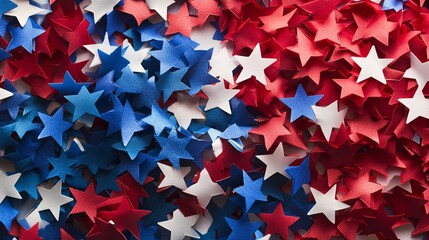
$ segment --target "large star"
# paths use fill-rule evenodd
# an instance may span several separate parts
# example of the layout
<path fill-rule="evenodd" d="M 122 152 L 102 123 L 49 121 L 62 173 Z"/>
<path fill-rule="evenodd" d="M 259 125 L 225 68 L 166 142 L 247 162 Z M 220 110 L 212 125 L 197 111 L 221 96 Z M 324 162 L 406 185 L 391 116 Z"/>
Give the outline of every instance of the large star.
<path fill-rule="evenodd" d="M 101 1 L 97 0 L 91 0 L 91 4 L 86 7 L 85 6 L 85 10 L 92 12 L 94 16 L 94 20 L 96 24 L 104 15 L 105 15 L 113 11 L 114 6 L 120 2 L 120 0 L 105 0 Z"/>
<path fill-rule="evenodd" d="M 26 23 L 30 17 L 30 16 L 41 13 L 45 11 L 45 9 L 40 8 L 30 4 L 30 1 L 26 0 L 14 0 L 14 3 L 18 6 L 4 13 L 4 15 L 17 17 L 16 18 L 22 28 Z M 1 2 L 2 6 L 4 4 L 9 5 L 7 4 L 7 0 L 6 3 Z"/>
<path fill-rule="evenodd" d="M 297 44 L 294 45 L 287 48 L 289 50 L 298 54 L 301 62 L 301 66 L 305 66 L 311 57 L 319 57 L 324 55 L 316 46 L 313 40 L 309 39 L 304 33 L 303 31 L 298 28 L 297 29 Z"/>
<path fill-rule="evenodd" d="M 333 128 L 339 128 L 344 121 L 345 116 L 347 112 L 347 108 L 346 108 L 342 110 L 338 111 L 338 101 L 334 101 L 334 102 L 327 106 L 323 107 L 316 106 L 312 106 L 314 112 L 316 117 L 316 122 L 320 127 L 326 139 L 329 141 L 332 131 Z"/>
<path fill-rule="evenodd" d="M 211 68 L 209 72 L 212 76 L 218 77 L 227 81 L 232 84 L 234 84 L 234 79 L 233 72 L 237 67 L 239 64 L 235 57 L 230 54 L 227 47 L 222 47 L 220 51 L 212 57 L 210 61 L 209 61 Z"/>
<path fill-rule="evenodd" d="M 297 119 L 302 116 L 304 116 L 314 121 L 315 121 L 315 116 L 313 111 L 312 108 L 323 96 L 324 95 L 313 95 L 311 96 L 307 95 L 304 89 L 301 84 L 300 84 L 297 89 L 294 97 L 292 98 L 284 98 L 280 99 L 281 101 L 291 109 L 291 117 L 290 121 L 293 122 Z"/>
<path fill-rule="evenodd" d="M 19 27 L 19 26 L 12 28 L 10 32 L 12 36 L 12 39 L 6 49 L 6 51 L 10 51 L 20 46 L 21 46 L 30 53 L 32 53 L 33 49 L 33 39 L 39 36 L 43 33 L 45 32 L 45 30 L 33 20 L 31 18 L 23 27 Z"/>
<path fill-rule="evenodd" d="M 375 46 L 372 46 L 370 50 L 370 51 L 366 57 L 352 57 L 353 60 L 361 69 L 357 82 L 358 83 L 367 79 L 371 77 L 380 82 L 384 84 L 386 84 L 386 80 L 383 71 L 383 69 L 389 65 L 394 59 L 382 59 L 378 58 L 378 57 Z"/>
<path fill-rule="evenodd" d="M 82 87 L 77 95 L 69 95 L 64 97 L 68 100 L 68 101 L 74 105 L 73 120 L 74 121 L 75 121 L 85 114 L 87 113 L 93 115 L 97 117 L 101 116 L 100 115 L 96 106 L 95 105 L 96 101 L 99 99 L 102 94 L 102 90 L 94 93 L 89 93 L 88 89 L 84 86 L 85 87 Z"/>
<path fill-rule="evenodd" d="M 61 108 L 56 111 L 54 115 L 50 116 L 45 114 L 39 113 L 39 116 L 44 126 L 43 130 L 39 133 L 38 139 L 41 139 L 47 137 L 52 137 L 61 147 L 63 144 L 63 133 L 67 130 L 73 126 L 73 124 L 69 122 L 63 120 L 63 109 Z"/>
<path fill-rule="evenodd" d="M 47 189 L 43 187 L 39 186 L 37 188 L 42 200 L 36 209 L 38 211 L 49 210 L 53 215 L 58 222 L 59 219 L 60 209 L 62 205 L 66 204 L 74 200 L 71 198 L 67 196 L 61 194 L 62 185 L 62 181 L 58 181 L 51 189 Z"/>
<path fill-rule="evenodd" d="M 267 225 L 266 229 L 265 234 L 279 234 L 282 238 L 283 239 L 289 239 L 288 237 L 289 227 L 296 222 L 299 218 L 295 216 L 285 215 L 282 203 L 279 203 L 273 212 L 269 214 L 270 213 L 260 213 L 259 216 Z"/>
<path fill-rule="evenodd" d="M 186 237 L 186 236 L 195 238 L 199 238 L 199 236 L 197 232 L 193 229 L 193 227 L 198 220 L 199 219 L 199 215 L 193 215 L 185 217 L 182 212 L 178 209 L 173 212 L 172 217 L 171 219 L 166 221 L 158 222 L 158 225 L 170 231 L 170 239 L 173 240 L 181 240 Z"/>
<path fill-rule="evenodd" d="M 317 190 L 318 189 L 310 188 L 310 189 L 315 199 L 316 203 L 310 210 L 307 215 L 312 215 L 320 213 L 323 213 L 331 222 L 335 224 L 335 213 L 336 211 L 345 209 L 350 207 L 350 206 L 342 202 L 335 199 L 336 191 L 336 185 L 334 185 L 328 192 L 324 194 Z"/>
<path fill-rule="evenodd" d="M 249 57 L 243 56 L 235 56 L 235 58 L 240 64 L 243 68 L 239 76 L 235 82 L 239 83 L 249 79 L 253 76 L 255 76 L 257 81 L 258 81 L 264 85 L 266 85 L 266 78 L 264 70 L 278 60 L 274 58 L 262 58 L 261 51 L 259 42 L 255 47 Z"/>
<path fill-rule="evenodd" d="M 406 121 L 407 124 L 419 117 L 423 117 L 424 118 L 429 119 L 429 99 L 425 98 L 425 97 L 421 91 L 416 91 L 416 92 L 412 98 L 401 98 L 397 100 L 402 103 L 404 105 L 409 109 L 408 114 Z"/>
<path fill-rule="evenodd" d="M 267 198 L 261 191 L 263 180 L 264 179 L 260 178 L 256 180 L 252 180 L 244 170 L 243 171 L 243 181 L 244 185 L 236 188 L 235 187 L 234 191 L 245 198 L 245 204 L 246 212 L 248 212 L 254 203 L 254 202 L 258 200 L 261 201 L 267 201 Z"/>
<path fill-rule="evenodd" d="M 196 196 L 201 207 L 206 208 L 209 203 L 212 197 L 215 196 L 219 195 L 224 193 L 223 189 L 217 183 L 213 182 L 207 170 L 203 169 L 200 173 L 200 176 L 198 182 L 194 184 L 187 188 L 184 192 L 192 195 Z"/>
<path fill-rule="evenodd" d="M 213 85 L 209 85 L 203 86 L 202 90 L 208 97 L 208 101 L 204 110 L 206 111 L 217 107 L 229 114 L 231 114 L 230 100 L 241 90 L 230 89 L 226 89 L 223 82 Z"/>
<path fill-rule="evenodd" d="M 94 182 L 91 182 L 84 191 L 81 191 L 73 188 L 69 188 L 70 191 L 75 199 L 76 203 L 73 208 L 70 214 L 84 213 L 90 218 L 92 222 L 95 222 L 95 217 L 97 213 L 97 209 L 95 206 L 107 200 L 107 198 L 100 196 L 95 193 L 95 186 Z"/>

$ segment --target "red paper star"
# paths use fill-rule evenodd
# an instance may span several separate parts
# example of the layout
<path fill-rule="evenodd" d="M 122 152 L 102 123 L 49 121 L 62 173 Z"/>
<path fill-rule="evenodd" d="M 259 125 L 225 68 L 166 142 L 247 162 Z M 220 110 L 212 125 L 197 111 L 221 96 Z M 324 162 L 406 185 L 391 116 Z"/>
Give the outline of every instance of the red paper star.
<path fill-rule="evenodd" d="M 95 221 L 95 217 L 97 213 L 97 209 L 95 206 L 107 200 L 107 198 L 97 195 L 95 191 L 95 186 L 94 182 L 91 182 L 88 186 L 83 192 L 72 188 L 69 188 L 72 194 L 75 199 L 76 203 L 71 212 L 69 213 L 72 214 L 81 213 L 85 213 L 91 220 L 93 222 Z"/>
<path fill-rule="evenodd" d="M 131 15 L 136 19 L 138 25 L 140 25 L 142 22 L 155 14 L 155 12 L 150 10 L 146 4 L 145 1 L 139 0 L 124 0 L 124 2 L 123 6 L 117 8 L 117 10 Z"/>
<path fill-rule="evenodd" d="M 284 125 L 286 117 L 286 113 L 283 113 L 281 116 L 273 117 L 269 120 L 268 121 L 261 124 L 256 128 L 253 129 L 249 132 L 259 135 L 263 136 L 266 148 L 266 149 L 270 149 L 272 145 L 276 142 L 279 137 L 284 136 L 291 134 L 291 133 Z"/>
<path fill-rule="evenodd" d="M 68 47 L 68 53 L 69 55 L 85 45 L 92 44 L 94 44 L 94 40 L 91 37 L 88 32 L 89 23 L 85 20 L 83 20 L 74 30 L 70 31 L 64 31 L 60 33 L 69 44 Z"/>
<path fill-rule="evenodd" d="M 363 114 L 365 115 L 360 115 L 356 117 L 356 118 L 352 120 L 348 120 L 348 124 L 349 124 L 351 132 L 355 134 L 359 134 L 365 136 L 374 141 L 377 143 L 381 143 L 379 141 L 379 135 L 378 131 L 389 123 L 389 121 L 383 119 L 375 121 L 372 120 L 370 115 L 368 114 Z M 356 142 L 360 140 L 360 137 L 352 134 L 351 139 Z"/>
<path fill-rule="evenodd" d="M 278 234 L 284 239 L 288 239 L 288 233 L 289 229 L 288 228 L 300 218 L 294 216 L 286 215 L 284 213 L 283 207 L 281 203 L 279 203 L 275 209 L 273 213 L 269 214 L 267 213 L 263 213 L 259 214 L 259 217 L 267 224 L 267 228 L 266 229 L 265 234 Z"/>
<path fill-rule="evenodd" d="M 345 178 L 344 181 L 348 187 L 349 191 L 342 196 L 340 194 L 338 197 L 341 201 L 345 201 L 358 198 L 362 200 L 367 206 L 370 206 L 371 198 L 371 194 L 376 192 L 382 189 L 384 187 L 376 183 L 369 181 L 369 174 L 365 174 L 357 178 Z"/>
<path fill-rule="evenodd" d="M 375 216 L 364 216 L 365 222 L 367 227 L 363 229 L 362 234 L 376 234 L 379 238 L 388 239 L 397 239 L 397 238 L 392 228 L 402 218 L 402 215 L 387 215 L 382 205 L 380 205 Z"/>
<path fill-rule="evenodd" d="M 126 238 L 115 226 L 115 225 L 109 222 L 106 222 L 98 218 L 95 218 L 95 224 L 94 226 L 88 234 L 86 238 L 86 239 L 91 240 L 102 240 L 109 239 L 122 240 L 126 240 Z"/>
<path fill-rule="evenodd" d="M 198 19 L 193 17 L 190 17 L 189 14 L 188 8 L 186 3 L 182 4 L 182 5 L 177 13 L 170 13 L 167 15 L 167 19 L 169 19 L 170 24 L 166 32 L 166 35 L 168 35 L 176 33 L 180 33 L 188 37 L 190 36 L 193 27 L 197 26 L 199 23 Z"/>
<path fill-rule="evenodd" d="M 389 43 L 389 33 L 395 29 L 397 25 L 396 23 L 390 22 L 387 19 L 386 15 L 384 11 L 379 11 L 378 14 L 371 15 L 370 19 L 365 19 L 355 14 L 353 16 L 358 27 L 354 35 L 353 40 L 354 41 L 361 39 L 375 38 L 382 43 L 387 46 Z M 381 28 L 384 31 L 380 31 Z"/>
<path fill-rule="evenodd" d="M 313 42 L 309 37 L 307 37 L 301 29 L 297 28 L 297 42 L 294 46 L 287 47 L 287 49 L 298 54 L 301 62 L 301 66 L 305 66 L 308 61 L 311 57 L 316 57 L 325 55 L 315 46 L 314 40 Z"/>
<path fill-rule="evenodd" d="M 200 26 L 204 25 L 204 24 L 210 16 L 220 16 L 221 12 L 218 1 L 214 0 L 190 0 L 189 2 L 198 12 L 198 16 L 197 14 L 198 20 L 198 25 Z"/>

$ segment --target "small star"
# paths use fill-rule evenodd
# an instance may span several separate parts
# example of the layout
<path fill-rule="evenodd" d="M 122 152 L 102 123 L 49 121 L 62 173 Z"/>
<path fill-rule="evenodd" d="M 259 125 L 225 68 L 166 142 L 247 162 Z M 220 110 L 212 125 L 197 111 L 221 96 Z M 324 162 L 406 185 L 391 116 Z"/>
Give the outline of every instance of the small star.
<path fill-rule="evenodd" d="M 39 186 L 37 188 L 42 200 L 39 205 L 36 209 L 38 211 L 49 210 L 53 215 L 58 222 L 59 219 L 60 209 L 62 205 L 66 204 L 73 201 L 73 198 L 71 198 L 67 196 L 61 194 L 62 185 L 62 181 L 58 181 L 52 188 L 53 189 L 47 189 L 43 187 Z"/>
<path fill-rule="evenodd" d="M 209 203 L 212 197 L 215 196 L 219 195 L 224 193 L 223 189 L 217 183 L 213 182 L 207 170 L 208 169 L 203 169 L 200 174 L 200 178 L 199 178 L 198 182 L 192 185 L 183 192 L 196 196 L 201 207 L 206 208 Z"/>
<path fill-rule="evenodd" d="M 9 176 L 4 173 L 5 172 L 0 171 L 0 181 L 2 185 L 0 189 L 0 202 L 1 204 L 6 197 L 10 197 L 18 199 L 22 199 L 21 195 L 19 193 L 15 187 L 15 185 L 20 177 L 22 173 L 17 173 Z"/>
<path fill-rule="evenodd" d="M 82 116 L 86 113 L 91 114 L 97 117 L 101 116 L 100 115 L 95 104 L 102 94 L 102 90 L 94 93 L 89 93 L 88 89 L 84 86 L 85 87 L 82 87 L 77 95 L 71 95 L 65 96 L 66 99 L 74 105 L 73 120 L 73 122 L 80 118 Z"/>
<path fill-rule="evenodd" d="M 245 171 L 243 171 L 243 179 L 244 185 L 236 188 L 235 187 L 234 191 L 245 198 L 246 205 L 246 212 L 248 212 L 256 200 L 264 201 L 268 200 L 266 196 L 262 194 L 261 189 L 262 184 L 264 179 L 260 178 L 254 181 L 251 179 Z"/>
<path fill-rule="evenodd" d="M 226 89 L 223 83 L 222 82 L 214 85 L 209 85 L 203 86 L 202 91 L 207 95 L 208 99 L 208 101 L 204 110 L 206 111 L 217 107 L 229 114 L 231 114 L 230 100 L 241 90 L 230 89 Z"/>
<path fill-rule="evenodd" d="M 172 186 L 174 186 L 178 188 L 183 190 L 187 188 L 184 178 L 191 170 L 191 167 L 182 167 L 178 169 L 176 169 L 170 166 L 161 163 L 157 163 L 164 176 L 164 178 L 159 185 L 158 188 L 162 188 Z"/>
<path fill-rule="evenodd" d="M 47 137 L 52 137 L 58 144 L 62 146 L 63 144 L 63 133 L 67 130 L 73 126 L 73 124 L 66 121 L 63 121 L 63 109 L 61 108 L 56 111 L 54 115 L 50 116 L 45 114 L 39 113 L 39 116 L 44 126 L 43 130 L 41 132 L 38 137 L 38 139 L 41 139 Z"/>
<path fill-rule="evenodd" d="M 200 238 L 198 234 L 193 228 L 193 227 L 198 220 L 199 219 L 199 215 L 193 215 L 185 217 L 182 212 L 178 209 L 173 212 L 173 215 L 171 219 L 166 221 L 158 222 L 158 225 L 170 231 L 170 235 L 171 233 L 170 239 L 175 240 L 179 240 L 185 238 L 186 236 L 196 238 Z"/>
<path fill-rule="evenodd" d="M 320 127 L 326 139 L 329 141 L 332 131 L 333 128 L 339 128 L 344 121 L 345 116 L 347 112 L 347 108 L 346 108 L 342 110 L 338 111 L 338 101 L 334 101 L 334 102 L 327 106 L 323 107 L 316 106 L 312 106 L 312 108 L 315 114 L 316 118 L 316 122 Z"/>
<path fill-rule="evenodd" d="M 301 84 L 297 88 L 295 96 L 292 98 L 284 98 L 280 99 L 281 101 L 291 109 L 291 117 L 290 121 L 293 122 L 297 119 L 302 116 L 304 116 L 314 121 L 315 121 L 315 116 L 313 111 L 312 108 L 323 96 L 324 95 L 313 95 L 311 96 L 307 95 L 304 89 Z"/>
<path fill-rule="evenodd" d="M 386 80 L 383 71 L 383 69 L 389 65 L 394 59 L 382 59 L 378 58 L 375 46 L 372 46 L 370 50 L 370 51 L 366 57 L 352 57 L 353 61 L 361 68 L 361 71 L 357 80 L 357 84 L 358 83 L 367 79 L 371 77 L 380 82 L 384 84 L 386 84 Z"/>
<path fill-rule="evenodd" d="M 281 142 L 272 154 L 262 155 L 257 155 L 256 157 L 262 161 L 266 166 L 265 174 L 264 176 L 264 180 L 265 180 L 272 176 L 276 173 L 278 173 L 288 178 L 290 178 L 290 177 L 284 170 L 293 162 L 299 157 L 295 156 L 285 156 L 284 153 L 283 144 L 282 146 Z"/>

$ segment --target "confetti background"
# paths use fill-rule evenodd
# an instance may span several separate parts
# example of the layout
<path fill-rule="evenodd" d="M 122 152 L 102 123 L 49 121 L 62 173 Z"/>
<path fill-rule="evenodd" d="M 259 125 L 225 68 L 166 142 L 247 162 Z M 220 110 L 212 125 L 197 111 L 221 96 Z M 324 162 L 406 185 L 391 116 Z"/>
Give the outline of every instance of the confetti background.
<path fill-rule="evenodd" d="M 429 228 L 429 90 L 425 85 L 429 80 L 429 13 L 424 0 L 76 0 L 0 0 L 0 239 L 174 239 L 332 239 L 425 239 Z"/>

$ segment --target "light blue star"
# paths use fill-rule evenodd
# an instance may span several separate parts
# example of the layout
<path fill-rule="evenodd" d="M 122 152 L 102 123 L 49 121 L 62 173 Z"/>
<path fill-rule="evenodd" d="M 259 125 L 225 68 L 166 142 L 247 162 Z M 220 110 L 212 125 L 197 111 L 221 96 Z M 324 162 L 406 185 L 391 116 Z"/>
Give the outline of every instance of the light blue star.
<path fill-rule="evenodd" d="M 68 71 L 65 74 L 64 79 L 62 83 L 49 83 L 49 87 L 50 86 L 55 89 L 62 95 L 71 95 L 76 94 L 80 91 L 83 86 L 87 87 L 91 84 L 89 83 L 77 83 L 73 78 Z"/>
<path fill-rule="evenodd" d="M 313 111 L 311 106 L 315 105 L 323 96 L 324 95 L 318 95 L 308 96 L 305 91 L 301 84 L 300 84 L 297 89 L 295 96 L 296 97 L 288 98 L 284 98 L 280 99 L 281 101 L 291 109 L 291 120 L 289 121 L 293 122 L 297 119 L 302 116 L 304 116 L 314 121 L 317 120 L 314 118 L 316 118 Z"/>
<path fill-rule="evenodd" d="M 236 188 L 235 187 L 234 191 L 245 198 L 246 205 L 246 211 L 247 213 L 256 200 L 265 201 L 266 201 L 266 196 L 262 194 L 261 189 L 260 191 L 263 182 L 263 178 L 260 178 L 254 181 L 249 177 L 247 173 L 243 170 L 243 179 L 244 185 Z"/>
<path fill-rule="evenodd" d="M 23 116 L 19 116 L 16 120 L 14 128 L 14 130 L 22 140 L 23 137 L 26 133 L 27 132 L 38 128 L 40 126 L 36 123 L 33 123 L 34 117 L 37 115 L 34 113 L 30 113 L 32 114 L 27 114 Z"/>
<path fill-rule="evenodd" d="M 178 68 L 178 69 L 186 67 L 182 59 L 183 55 L 183 51 L 184 47 L 182 46 L 175 47 L 171 45 L 168 41 L 164 39 L 163 42 L 162 46 L 162 50 L 155 50 L 150 52 L 150 55 L 159 60 L 160 62 L 160 74 L 163 74 L 172 68 Z"/>
<path fill-rule="evenodd" d="M 38 137 L 38 139 L 40 139 L 48 137 L 52 137 L 58 144 L 62 146 L 63 144 L 63 133 L 67 130 L 73 126 L 73 124 L 65 121 L 63 121 L 63 109 L 59 108 L 55 113 L 53 116 L 51 116 L 44 114 L 40 113 L 38 114 L 44 126 L 44 127 Z"/>
<path fill-rule="evenodd" d="M 131 106 L 127 100 L 123 109 L 121 121 L 121 131 L 122 141 L 125 147 L 126 146 L 127 146 L 130 140 L 134 134 L 135 133 L 140 131 L 143 130 L 142 126 L 136 121 L 135 114 Z"/>
<path fill-rule="evenodd" d="M 164 129 L 165 128 L 172 129 L 176 127 L 175 123 L 174 122 L 170 120 L 170 116 L 167 112 L 162 109 L 157 105 L 152 105 L 152 114 L 142 119 L 142 121 L 154 127 L 155 132 L 158 136 Z"/>
<path fill-rule="evenodd" d="M 89 93 L 88 89 L 86 87 L 82 87 L 77 95 L 73 95 L 65 96 L 65 98 L 75 106 L 75 107 L 73 115 L 73 122 L 80 118 L 82 116 L 86 113 L 94 115 L 94 116 L 99 117 L 100 115 L 95 105 L 96 101 L 101 97 L 103 91 L 99 91 L 94 93 Z"/>
<path fill-rule="evenodd" d="M 403 10 L 403 5 L 406 0 L 384 0 L 382 8 L 382 10 L 388 10 L 392 9 L 396 11 L 397 12 L 401 10 Z"/>
<path fill-rule="evenodd" d="M 189 88 L 188 86 L 181 81 L 188 69 L 189 68 L 183 68 L 176 71 L 169 71 L 161 75 L 156 83 L 156 87 L 161 90 L 163 91 L 163 96 L 164 102 L 165 102 L 169 99 L 173 92 L 183 90 L 188 90 Z"/>
<path fill-rule="evenodd" d="M 33 49 L 33 39 L 45 32 L 45 30 L 33 20 L 29 18 L 26 23 L 23 27 L 18 26 L 11 29 L 10 32 L 12 36 L 12 39 L 9 44 L 6 50 L 8 52 L 20 46 L 21 46 L 25 49 L 30 53 L 32 53 Z"/>

